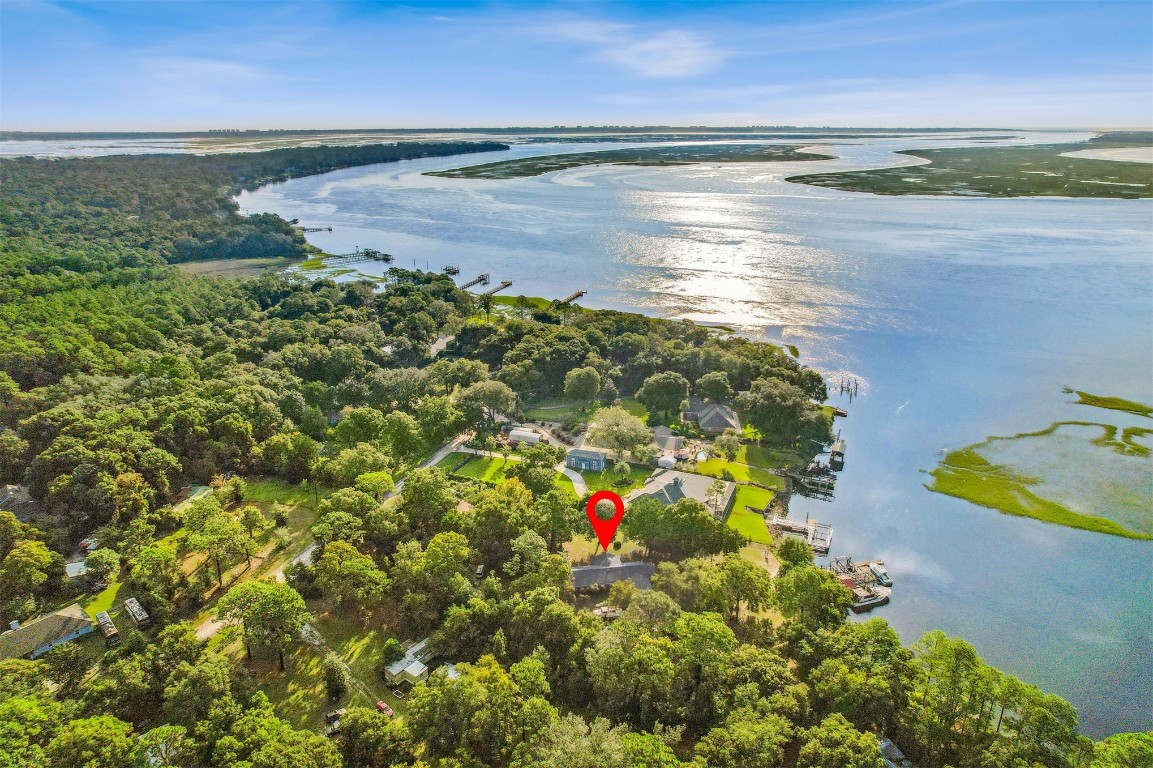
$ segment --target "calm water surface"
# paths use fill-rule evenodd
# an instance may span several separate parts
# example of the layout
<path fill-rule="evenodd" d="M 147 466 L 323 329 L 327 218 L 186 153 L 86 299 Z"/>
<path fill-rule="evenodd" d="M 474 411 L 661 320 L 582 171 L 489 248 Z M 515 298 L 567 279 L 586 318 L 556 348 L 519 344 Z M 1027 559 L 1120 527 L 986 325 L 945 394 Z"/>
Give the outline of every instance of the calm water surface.
<path fill-rule="evenodd" d="M 797 499 L 793 514 L 806 513 L 835 525 L 834 554 L 884 559 L 896 583 L 892 605 L 876 610 L 910 642 L 934 627 L 969 639 L 988 662 L 1074 702 L 1088 735 L 1153 728 L 1153 544 L 1078 531 L 1005 515 L 924 490 L 925 474 L 945 451 L 995 435 L 1040 429 L 1061 418 L 1138 424 L 1138 420 L 1067 404 L 1061 386 L 1153 402 L 1153 207 L 1149 201 L 882 197 L 788 184 L 783 177 L 810 170 L 917 163 L 892 150 L 946 145 L 948 141 L 902 139 L 833 144 L 838 161 L 659 168 L 587 167 L 535 178 L 492 181 L 439 179 L 420 172 L 547 152 L 588 151 L 593 145 L 515 147 L 510 153 L 414 161 L 349 170 L 289 182 L 241 196 L 241 206 L 335 229 L 312 240 L 331 253 L 373 246 L 397 255 L 398 266 L 460 265 L 462 278 L 485 272 L 515 282 L 509 293 L 558 297 L 587 288 L 584 304 L 733 325 L 754 337 L 798 345 L 803 361 L 837 378 L 857 377 L 862 393 L 852 401 L 833 395 L 851 414 L 836 424 L 849 445 L 834 503 Z M 1083 138 L 1052 135 L 1030 141 Z"/>

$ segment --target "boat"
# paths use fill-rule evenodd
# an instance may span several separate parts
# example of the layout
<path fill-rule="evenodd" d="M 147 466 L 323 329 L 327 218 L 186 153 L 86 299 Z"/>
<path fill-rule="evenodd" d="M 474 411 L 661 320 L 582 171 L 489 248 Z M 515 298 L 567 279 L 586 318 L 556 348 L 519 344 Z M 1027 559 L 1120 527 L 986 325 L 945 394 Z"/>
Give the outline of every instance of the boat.
<path fill-rule="evenodd" d="M 442 268 L 442 272 L 447 275 L 454 276 L 460 274 L 460 268 L 454 265 L 450 265 Z"/>
<path fill-rule="evenodd" d="M 882 561 L 876 561 L 869 564 L 869 569 L 879 585 L 885 587 L 891 587 L 893 583 L 891 578 L 886 570 Z"/>
<path fill-rule="evenodd" d="M 852 589 L 853 601 L 849 608 L 855 613 L 861 613 L 869 611 L 879 606 L 887 604 L 890 600 L 892 590 L 881 586 L 858 586 Z"/>

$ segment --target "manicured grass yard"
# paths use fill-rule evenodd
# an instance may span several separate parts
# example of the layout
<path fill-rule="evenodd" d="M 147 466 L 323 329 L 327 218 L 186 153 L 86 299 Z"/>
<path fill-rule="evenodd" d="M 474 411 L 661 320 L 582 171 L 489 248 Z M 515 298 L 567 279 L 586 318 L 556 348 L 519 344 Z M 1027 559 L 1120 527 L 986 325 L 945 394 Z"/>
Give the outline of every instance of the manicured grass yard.
<path fill-rule="evenodd" d="M 558 422 L 562 423 L 575 422 L 591 422 L 599 405 L 595 403 L 589 404 L 582 410 L 583 404 L 569 398 L 561 397 L 553 397 L 539 400 L 526 406 L 524 413 L 526 419 L 532 421 Z M 621 408 L 645 422 L 648 418 L 648 412 L 644 405 L 630 397 L 621 399 Z"/>
<path fill-rule="evenodd" d="M 436 466 L 446 472 L 450 472 L 454 476 L 474 479 L 493 484 L 499 483 L 505 479 L 504 469 L 507 464 L 503 458 L 477 456 L 459 452 L 453 452 Z M 471 460 L 462 467 L 453 471 L 454 467 L 471 456 Z"/>
<path fill-rule="evenodd" d="M 568 556 L 573 565 L 588 564 L 590 557 L 602 552 L 599 543 L 595 537 L 590 524 L 585 523 L 583 529 L 578 526 L 578 531 L 571 540 L 563 545 L 563 550 Z M 624 539 L 620 550 L 613 550 L 611 544 L 609 551 L 613 554 L 626 558 L 644 548 L 635 541 Z M 622 535 L 618 533 L 618 539 L 622 539 Z"/>
<path fill-rule="evenodd" d="M 747 485 L 739 485 L 737 489 L 733 510 L 744 510 L 747 505 L 758 509 L 764 509 L 766 505 L 770 502 L 773 496 L 773 492 L 759 487 Z"/>
<path fill-rule="evenodd" d="M 473 456 L 472 460 L 456 471 L 451 473 L 453 477 L 469 478 L 492 484 L 498 484 L 506 479 L 505 471 L 506 463 L 501 457 L 491 457 Z M 453 452 L 436 466 L 447 473 L 471 454 Z M 558 472 L 554 480 L 554 485 L 558 488 L 575 494 L 572 482 L 568 477 Z M 510 465 L 515 460 L 509 460 Z"/>
<path fill-rule="evenodd" d="M 97 613 L 104 611 L 111 611 L 117 603 L 117 598 L 120 591 L 124 585 L 118 580 L 118 574 L 113 574 L 109 580 L 109 584 L 105 589 L 93 596 L 84 607 L 89 616 L 94 619 Z"/>
<path fill-rule="evenodd" d="M 629 484 L 621 486 L 613 485 L 619 479 L 611 467 L 602 472 L 586 471 L 581 473 L 591 492 L 602 490 L 611 490 L 622 495 L 634 489 L 643 486 L 648 477 L 652 474 L 652 468 L 638 468 L 630 465 Z"/>
<path fill-rule="evenodd" d="M 748 511 L 741 506 L 733 509 L 728 520 L 728 525 L 741 533 L 753 542 L 768 545 L 773 542 L 761 514 Z"/>
<path fill-rule="evenodd" d="M 720 478 L 726 469 L 738 483 L 757 482 L 772 488 L 784 488 L 783 479 L 765 469 L 736 462 L 730 462 L 720 458 L 714 458 L 696 464 L 696 471 L 701 474 Z"/>

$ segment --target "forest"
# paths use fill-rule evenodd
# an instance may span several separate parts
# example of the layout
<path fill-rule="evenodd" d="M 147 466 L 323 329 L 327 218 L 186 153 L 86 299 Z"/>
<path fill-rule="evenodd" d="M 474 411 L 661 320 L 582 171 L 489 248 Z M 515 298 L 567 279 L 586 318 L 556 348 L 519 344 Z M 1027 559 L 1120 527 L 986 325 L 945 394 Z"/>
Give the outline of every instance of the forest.
<path fill-rule="evenodd" d="M 76 602 L 111 613 L 125 639 L 108 649 L 97 633 L 38 657 L 0 659 L 0 766 L 371 767 L 729 767 L 884 768 L 879 739 L 891 739 L 921 768 L 1132 768 L 1153 762 L 1153 734 L 1120 734 L 1096 743 L 1081 735 L 1070 704 L 989 666 L 963 640 L 932 631 L 908 648 L 884 621 L 848 622 L 849 592 L 794 539 L 775 546 L 775 573 L 742 555 L 746 540 L 696 500 L 634 502 L 619 538 L 656 565 L 650 590 L 622 580 L 598 597 L 620 615 L 606 623 L 573 588 L 574 552 L 587 541 L 582 501 L 553 469 L 564 453 L 547 444 L 521 450 L 498 482 L 462 478 L 431 460 L 457 438 L 484 449 L 499 432 L 498 417 L 520 415 L 531 401 L 567 394 L 614 409 L 629 397 L 648 404 L 650 424 L 669 424 L 686 394 L 736 401 L 766 447 L 791 448 L 829 437 L 823 378 L 783 350 L 687 323 L 550 304 L 509 316 L 440 275 L 391 268 L 384 284 L 272 274 L 238 281 L 189 276 L 170 265 L 187 260 L 305 254 L 306 246 L 291 224 L 271 215 L 241 216 L 231 198 L 241 188 L 352 165 L 504 148 L 466 143 L 299 149 L 225 156 L 162 156 L 0 161 L 0 482 L 20 485 L 32 500 L 28 514 L 0 510 L 0 622 L 26 622 Z M 383 674 L 421 637 L 442 665 L 394 698 Z M 82 540 L 95 540 L 83 579 L 68 578 L 65 561 Z M 152 624 L 136 630 L 122 609 L 129 594 L 141 602 Z"/>

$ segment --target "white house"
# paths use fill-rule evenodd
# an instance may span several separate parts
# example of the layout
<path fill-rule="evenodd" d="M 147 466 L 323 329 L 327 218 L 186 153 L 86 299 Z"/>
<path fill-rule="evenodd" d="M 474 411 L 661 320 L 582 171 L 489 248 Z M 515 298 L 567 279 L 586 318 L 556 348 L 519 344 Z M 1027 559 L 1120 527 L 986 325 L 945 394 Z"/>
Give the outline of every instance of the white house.
<path fill-rule="evenodd" d="M 393 684 L 404 682 L 413 684 L 426 680 L 429 674 L 429 669 L 425 662 L 431 657 L 431 653 L 427 648 L 428 639 L 426 638 L 408 648 L 404 657 L 390 664 L 386 669 L 386 679 Z"/>

